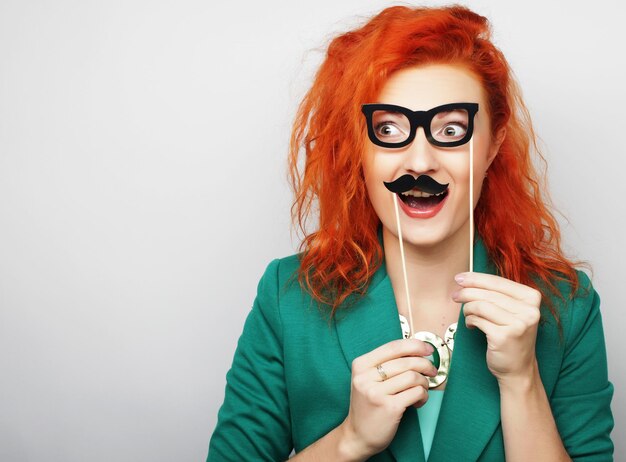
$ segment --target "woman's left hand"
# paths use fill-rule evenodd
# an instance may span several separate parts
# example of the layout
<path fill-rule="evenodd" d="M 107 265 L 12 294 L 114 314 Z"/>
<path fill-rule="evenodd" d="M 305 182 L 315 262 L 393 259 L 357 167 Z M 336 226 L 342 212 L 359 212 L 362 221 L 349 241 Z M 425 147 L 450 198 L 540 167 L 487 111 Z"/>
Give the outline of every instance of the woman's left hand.
<path fill-rule="evenodd" d="M 500 384 L 532 376 L 537 370 L 535 348 L 542 295 L 538 290 L 496 275 L 473 272 L 459 273 L 455 278 L 461 288 L 451 295 L 456 302 L 464 302 L 464 315 L 467 328 L 477 327 L 486 334 L 488 347 L 486 357 L 488 368 Z M 460 282 L 459 277 L 463 278 Z"/>

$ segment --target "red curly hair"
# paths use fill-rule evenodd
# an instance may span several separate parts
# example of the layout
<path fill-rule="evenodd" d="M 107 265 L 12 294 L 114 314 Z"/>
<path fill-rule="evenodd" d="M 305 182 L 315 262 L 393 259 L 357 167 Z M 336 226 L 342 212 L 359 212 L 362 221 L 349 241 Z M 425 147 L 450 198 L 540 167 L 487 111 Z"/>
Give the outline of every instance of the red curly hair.
<path fill-rule="evenodd" d="M 584 262 L 568 260 L 562 252 L 558 224 L 546 205 L 551 199 L 542 197 L 542 191 L 547 191 L 545 174 L 537 175 L 530 154 L 531 143 L 545 167 L 546 161 L 539 151 L 528 111 L 521 97 L 521 91 L 503 54 L 491 43 L 491 27 L 487 19 L 464 6 L 455 4 L 445 7 L 419 7 L 393 6 L 383 10 L 359 28 L 342 34 L 332 40 L 312 85 L 299 106 L 291 135 L 287 175 L 296 198 L 291 208 L 292 222 L 305 233 L 299 248 L 301 263 L 298 273 L 299 284 L 317 301 L 332 308 L 331 319 L 339 306 L 352 295 L 364 295 L 372 275 L 382 263 L 383 253 L 377 237 L 378 218 L 369 200 L 362 171 L 362 155 L 366 141 L 365 122 L 360 110 L 361 104 L 374 100 L 391 74 L 405 67 L 438 63 L 464 66 L 475 74 L 485 89 L 493 136 L 501 127 L 506 126 L 506 136 L 492 165 L 475 210 L 475 226 L 502 277 L 539 289 L 563 336 L 558 311 L 547 296 L 549 291 L 563 299 L 555 281 L 567 281 L 575 294 L 579 285 L 575 266 Z M 305 230 L 313 199 L 317 199 L 319 211 L 319 229 L 309 234 Z M 306 154 L 303 177 L 299 172 L 298 160 L 302 147 Z"/>

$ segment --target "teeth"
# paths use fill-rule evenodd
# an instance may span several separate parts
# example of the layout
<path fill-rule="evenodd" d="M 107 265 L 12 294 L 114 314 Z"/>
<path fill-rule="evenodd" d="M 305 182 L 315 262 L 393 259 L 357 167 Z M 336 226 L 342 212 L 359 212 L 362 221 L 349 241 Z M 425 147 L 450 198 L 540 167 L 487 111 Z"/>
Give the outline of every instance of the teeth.
<path fill-rule="evenodd" d="M 400 193 L 404 196 L 425 197 L 430 197 L 435 196 L 439 197 L 445 193 L 445 191 L 439 194 L 431 194 L 421 191 L 415 190 L 411 190 L 403 193 Z"/>

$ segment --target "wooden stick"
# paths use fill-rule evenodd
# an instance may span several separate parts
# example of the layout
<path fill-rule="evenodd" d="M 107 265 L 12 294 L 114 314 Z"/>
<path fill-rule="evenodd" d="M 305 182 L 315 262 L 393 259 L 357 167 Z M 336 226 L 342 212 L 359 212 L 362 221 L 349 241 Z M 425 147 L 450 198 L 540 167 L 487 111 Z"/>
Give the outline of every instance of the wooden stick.
<path fill-rule="evenodd" d="M 469 186 L 469 207 L 470 229 L 469 254 L 469 271 L 473 273 L 473 255 L 474 221 L 473 194 L 473 135 L 470 141 L 470 149 Z"/>
<path fill-rule="evenodd" d="M 413 327 L 412 312 L 410 296 L 409 291 L 407 274 L 406 265 L 403 247 L 403 242 L 399 216 L 398 205 L 398 201 L 399 199 L 397 194 L 393 193 L 394 198 L 394 202 L 396 218 L 398 234 L 401 256 L 403 272 L 409 316 L 410 338 L 413 338 L 414 332 Z"/>
<path fill-rule="evenodd" d="M 398 205 L 397 201 L 400 200 L 395 193 L 392 193 L 394 197 L 394 204 L 398 234 L 399 243 L 402 263 L 404 281 L 409 315 L 410 338 L 413 338 L 414 331 L 413 328 L 412 311 L 410 295 L 409 291 L 406 264 L 403 247 L 403 242 L 399 216 Z M 469 179 L 469 209 L 470 227 L 469 250 L 469 271 L 473 273 L 473 252 L 474 230 L 474 219 L 473 196 L 473 135 L 470 141 L 470 165 L 469 170 L 470 174 Z"/>

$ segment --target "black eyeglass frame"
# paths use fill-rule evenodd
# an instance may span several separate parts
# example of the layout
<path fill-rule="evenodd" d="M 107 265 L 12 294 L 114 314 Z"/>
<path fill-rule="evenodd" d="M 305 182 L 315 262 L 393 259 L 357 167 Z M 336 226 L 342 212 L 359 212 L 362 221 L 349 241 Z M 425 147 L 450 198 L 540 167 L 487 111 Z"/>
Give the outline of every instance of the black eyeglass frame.
<path fill-rule="evenodd" d="M 418 127 L 423 127 L 425 132 L 426 137 L 431 144 L 440 147 L 454 147 L 467 143 L 470 139 L 473 133 L 474 123 L 474 117 L 479 109 L 479 103 L 459 102 L 441 105 L 433 108 L 427 111 L 413 111 L 402 106 L 381 103 L 363 104 L 361 110 L 366 118 L 368 134 L 370 141 L 379 146 L 389 148 L 398 148 L 403 147 L 409 144 L 414 140 Z M 441 112 L 454 110 L 456 109 L 465 109 L 468 113 L 468 125 L 466 134 L 462 139 L 448 142 L 436 140 L 432 135 L 430 129 L 431 122 L 435 115 Z M 410 122 L 410 133 L 406 140 L 396 143 L 392 143 L 380 140 L 375 133 L 373 125 L 372 115 L 375 110 L 382 110 L 394 112 L 398 112 L 406 116 Z"/>

